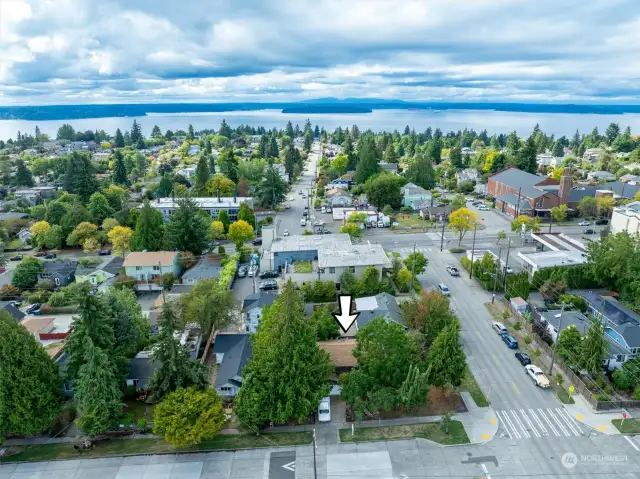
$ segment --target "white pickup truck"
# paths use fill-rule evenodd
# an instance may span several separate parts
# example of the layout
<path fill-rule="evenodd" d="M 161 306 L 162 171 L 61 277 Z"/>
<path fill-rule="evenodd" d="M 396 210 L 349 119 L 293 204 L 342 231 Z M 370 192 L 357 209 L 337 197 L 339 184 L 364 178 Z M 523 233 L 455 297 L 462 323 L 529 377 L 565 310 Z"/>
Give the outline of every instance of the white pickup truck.
<path fill-rule="evenodd" d="M 534 365 L 526 365 L 525 370 L 526 374 L 531 377 L 536 386 L 543 388 L 547 388 L 551 385 L 548 379 L 540 368 Z"/>

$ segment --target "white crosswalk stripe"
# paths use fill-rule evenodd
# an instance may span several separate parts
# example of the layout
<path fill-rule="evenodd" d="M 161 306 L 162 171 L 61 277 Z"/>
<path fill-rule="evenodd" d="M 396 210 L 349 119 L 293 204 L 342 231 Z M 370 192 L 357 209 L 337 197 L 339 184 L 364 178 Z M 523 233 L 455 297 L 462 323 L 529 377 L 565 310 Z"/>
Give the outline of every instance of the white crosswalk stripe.
<path fill-rule="evenodd" d="M 396 248 L 394 252 L 398 252 L 401 256 L 402 257 L 406 257 L 413 253 L 413 249 L 412 247 L 409 247 L 405 248 Z M 426 255 L 429 253 L 433 252 L 433 248 L 429 247 L 416 247 L 415 251 L 420 252 Z"/>
<path fill-rule="evenodd" d="M 502 410 L 496 411 L 502 429 L 507 436 L 511 439 L 539 438 L 553 436 L 560 437 L 583 436 L 584 434 L 579 424 L 567 411 L 562 408 L 533 409 L 529 408 L 527 409 L 520 409 Z"/>

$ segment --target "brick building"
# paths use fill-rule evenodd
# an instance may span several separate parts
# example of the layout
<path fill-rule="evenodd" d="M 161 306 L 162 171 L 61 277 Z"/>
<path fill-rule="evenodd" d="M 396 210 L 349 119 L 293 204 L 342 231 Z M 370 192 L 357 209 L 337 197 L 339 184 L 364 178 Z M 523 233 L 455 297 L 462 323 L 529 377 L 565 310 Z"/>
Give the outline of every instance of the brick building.
<path fill-rule="evenodd" d="M 496 208 L 514 217 L 519 215 L 538 216 L 548 216 L 551 208 L 561 204 L 561 195 L 566 195 L 571 186 L 571 178 L 563 182 L 564 191 L 560 194 L 561 184 L 553 178 L 535 175 L 518 169 L 514 167 L 509 167 L 496 173 L 488 178 L 488 196 L 495 198 L 496 202 Z"/>

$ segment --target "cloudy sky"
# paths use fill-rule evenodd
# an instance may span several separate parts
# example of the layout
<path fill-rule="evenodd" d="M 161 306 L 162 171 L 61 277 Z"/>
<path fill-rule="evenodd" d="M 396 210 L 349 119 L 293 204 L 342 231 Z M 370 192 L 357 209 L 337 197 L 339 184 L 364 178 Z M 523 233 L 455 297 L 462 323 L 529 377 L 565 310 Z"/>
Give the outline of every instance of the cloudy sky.
<path fill-rule="evenodd" d="M 396 98 L 409 100 L 640 103 L 640 0 L 234 0 L 0 0 L 0 105 L 23 104 L 185 101 L 283 101 L 327 97 L 361 97 Z"/>

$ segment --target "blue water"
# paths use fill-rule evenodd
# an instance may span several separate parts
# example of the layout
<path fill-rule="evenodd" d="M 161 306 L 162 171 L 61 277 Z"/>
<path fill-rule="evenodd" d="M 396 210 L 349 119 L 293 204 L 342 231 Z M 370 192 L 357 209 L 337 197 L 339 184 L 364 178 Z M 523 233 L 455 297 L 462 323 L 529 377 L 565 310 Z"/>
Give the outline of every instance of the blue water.
<path fill-rule="evenodd" d="M 153 126 L 158 125 L 163 132 L 168 129 L 175 130 L 181 129 L 186 130 L 190 123 L 196 129 L 217 129 L 224 118 L 232 128 L 241 124 L 271 128 L 283 128 L 289 120 L 302 128 L 308 117 L 312 123 L 331 131 L 339 126 L 350 127 L 356 123 L 361 131 L 371 128 L 375 131 L 390 130 L 404 130 L 406 125 L 420 132 L 428 127 L 439 128 L 444 132 L 466 128 L 480 131 L 485 128 L 490 135 L 494 133 L 506 133 L 516 130 L 520 136 L 528 136 L 537 122 L 546 134 L 571 136 L 577 128 L 581 133 L 588 133 L 597 126 L 602 134 L 611 121 L 618 123 L 622 129 L 629 125 L 633 133 L 640 133 L 640 114 L 606 115 L 551 113 L 532 113 L 460 110 L 375 110 L 370 114 L 284 114 L 279 110 L 262 110 L 258 111 L 239 111 L 207 113 L 154 114 L 137 117 L 117 117 L 89 119 L 44 121 L 0 120 L 0 139 L 15 138 L 18 131 L 33 133 L 37 124 L 41 131 L 55 138 L 58 127 L 64 123 L 69 123 L 77 130 L 103 130 L 113 135 L 118 127 L 123 130 L 130 128 L 134 118 L 141 124 L 144 134 L 149 135 Z"/>

